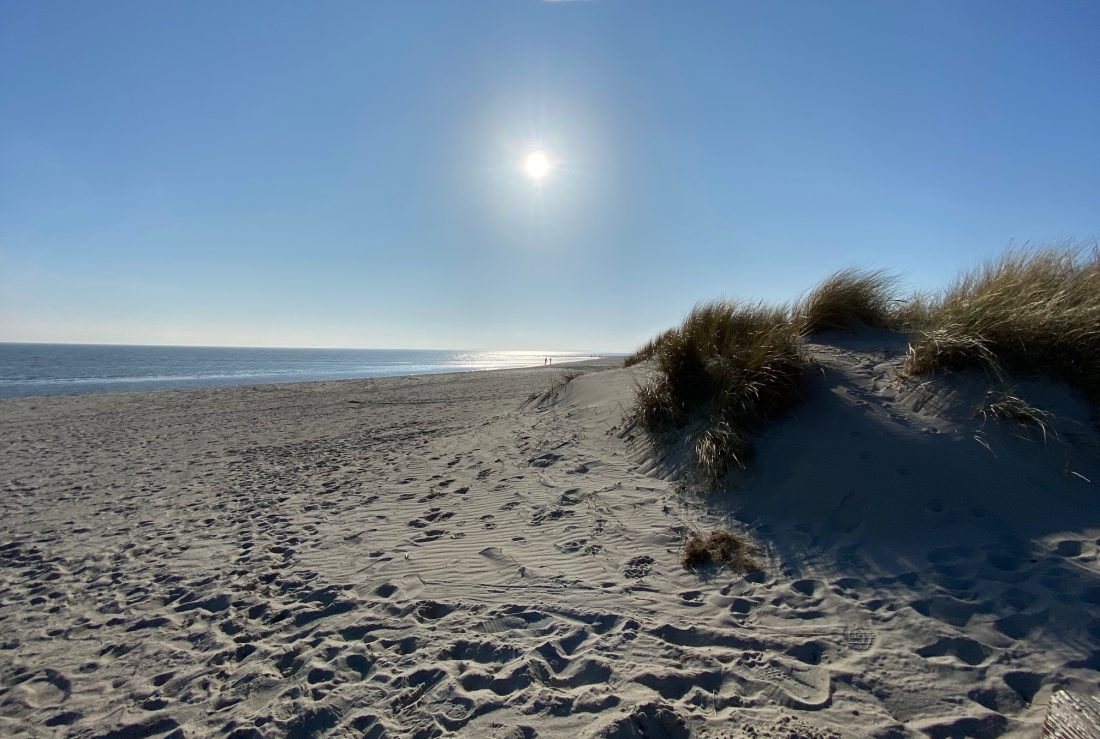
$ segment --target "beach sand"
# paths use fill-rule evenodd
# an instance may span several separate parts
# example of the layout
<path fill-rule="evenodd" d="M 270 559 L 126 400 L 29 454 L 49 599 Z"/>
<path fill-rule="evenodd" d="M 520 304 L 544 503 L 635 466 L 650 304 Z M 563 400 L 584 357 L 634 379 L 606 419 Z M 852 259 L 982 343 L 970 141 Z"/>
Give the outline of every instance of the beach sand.
<path fill-rule="evenodd" d="M 544 400 L 529 398 L 547 389 L 563 367 L 322 383 L 0 401 L 0 734 L 7 736 L 419 736 L 784 737 L 1037 736 L 1052 692 L 1059 686 L 1096 696 L 1100 677 L 1100 514 L 1097 434 L 1082 403 L 1055 385 L 1026 386 L 1059 412 L 1057 439 L 972 415 L 974 383 L 907 385 L 895 380 L 903 342 L 874 335 L 813 344 L 817 364 L 806 403 L 758 439 L 755 464 L 723 493 L 704 494 L 683 483 L 681 464 L 624 423 L 623 413 L 649 370 L 605 360 L 575 366 L 584 374 Z M 758 573 L 688 572 L 678 562 L 684 536 L 728 525 L 760 546 Z"/>

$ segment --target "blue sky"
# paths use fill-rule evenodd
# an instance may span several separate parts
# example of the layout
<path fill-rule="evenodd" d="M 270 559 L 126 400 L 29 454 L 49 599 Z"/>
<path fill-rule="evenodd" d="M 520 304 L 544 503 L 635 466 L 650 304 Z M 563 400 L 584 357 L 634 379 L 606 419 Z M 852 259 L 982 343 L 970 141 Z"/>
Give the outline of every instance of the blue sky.
<path fill-rule="evenodd" d="M 627 350 L 674 322 L 695 302 L 720 296 L 786 301 L 830 272 L 851 264 L 893 268 L 914 288 L 937 286 L 1014 242 L 1093 241 L 1100 233 L 1100 8 L 1097 2 L 762 2 L 473 2 L 40 2 L 0 0 L 0 340 L 362 347 Z M 522 159 L 541 146 L 555 166 L 540 184 L 524 175 Z"/>

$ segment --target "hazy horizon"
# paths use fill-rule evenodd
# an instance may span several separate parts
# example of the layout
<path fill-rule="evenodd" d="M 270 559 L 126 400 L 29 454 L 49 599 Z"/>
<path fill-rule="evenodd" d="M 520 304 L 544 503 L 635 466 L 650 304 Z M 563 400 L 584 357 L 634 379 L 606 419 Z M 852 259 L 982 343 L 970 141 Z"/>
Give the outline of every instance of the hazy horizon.
<path fill-rule="evenodd" d="M 361 3 L 338 0 L 320 6 L 283 2 L 152 4 L 123 0 L 109 3 L 3 3 L 0 12 L 0 342 L 299 348 L 355 348 L 630 351 L 701 301 L 725 297 L 787 302 L 834 270 L 851 265 L 895 270 L 909 289 L 937 288 L 1013 243 L 1095 242 L 1100 231 L 1100 44 L 1100 4 L 1086 2 L 756 3 L 555 2 Z"/>
<path fill-rule="evenodd" d="M 326 350 L 335 351 L 367 351 L 371 350 L 424 352 L 441 351 L 470 352 L 492 352 L 502 354 L 526 355 L 541 354 L 555 357 L 561 355 L 590 354 L 594 353 L 611 356 L 629 354 L 626 352 L 609 350 L 605 351 L 589 347 L 583 347 L 576 349 L 556 349 L 550 350 L 534 348 L 506 349 L 500 350 L 489 347 L 420 347 L 398 346 L 388 347 L 366 346 L 337 346 L 263 345 L 191 344 L 142 344 L 107 342 L 32 341 L 18 341 L 0 340 L 0 345 L 41 345 L 64 346 L 177 348 L 218 349 Z"/>

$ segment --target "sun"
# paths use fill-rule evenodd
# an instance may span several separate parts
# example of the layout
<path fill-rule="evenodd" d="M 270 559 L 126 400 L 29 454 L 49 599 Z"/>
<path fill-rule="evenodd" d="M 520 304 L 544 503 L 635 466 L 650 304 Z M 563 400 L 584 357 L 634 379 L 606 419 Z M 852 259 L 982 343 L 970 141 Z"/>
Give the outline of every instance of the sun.
<path fill-rule="evenodd" d="M 542 180 L 548 176 L 552 167 L 550 159 L 544 151 L 537 149 L 528 154 L 524 162 L 523 169 L 527 176 L 533 181 L 538 182 Z"/>

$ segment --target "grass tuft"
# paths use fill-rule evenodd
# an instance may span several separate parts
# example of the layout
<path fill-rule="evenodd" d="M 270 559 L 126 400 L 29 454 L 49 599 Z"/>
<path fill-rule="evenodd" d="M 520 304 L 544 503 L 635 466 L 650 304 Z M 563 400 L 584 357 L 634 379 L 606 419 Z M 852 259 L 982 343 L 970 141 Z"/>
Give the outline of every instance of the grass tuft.
<path fill-rule="evenodd" d="M 1027 376 L 1042 373 L 1076 386 L 1094 402 L 1100 402 L 1100 250 L 1089 248 L 1049 248 L 1034 250 L 1012 250 L 978 269 L 965 273 L 940 296 L 932 300 L 927 328 L 915 334 L 905 363 L 909 374 L 923 374 L 943 370 L 985 367 L 1002 379 L 1009 373 Z"/>
<path fill-rule="evenodd" d="M 692 450 L 696 466 L 706 479 L 717 479 L 723 475 L 725 471 L 734 467 L 745 468 L 751 456 L 751 448 L 746 438 L 723 419 L 719 418 L 704 426 L 703 430 L 696 435 Z"/>
<path fill-rule="evenodd" d="M 1051 413 L 1038 408 L 1013 394 L 1010 389 L 1004 389 L 999 391 L 991 390 L 975 413 L 986 420 L 993 418 L 1013 422 L 1023 426 L 1037 428 L 1041 433 L 1044 440 L 1048 437 L 1054 417 Z"/>
<path fill-rule="evenodd" d="M 849 330 L 864 325 L 876 327 L 892 327 L 898 279 L 894 275 L 882 270 L 865 270 L 854 268 L 847 268 L 831 275 L 795 303 L 793 320 L 802 335 L 808 335 L 827 330 Z"/>
<path fill-rule="evenodd" d="M 686 569 L 695 570 L 709 564 L 726 567 L 736 572 L 747 572 L 759 570 L 759 565 L 752 556 L 754 549 L 743 539 L 730 531 L 720 529 L 712 532 L 705 537 L 693 532 L 684 545 L 681 556 L 681 563 Z"/>
<path fill-rule="evenodd" d="M 805 364 L 796 327 L 790 322 L 786 309 L 757 304 L 719 301 L 696 306 L 678 328 L 666 332 L 654 342 L 652 353 L 657 372 L 654 378 L 637 392 L 633 416 L 646 430 L 655 431 L 678 429 L 701 421 L 702 428 L 694 437 L 693 451 L 698 468 L 708 479 L 717 479 L 732 466 L 744 466 L 748 453 L 747 435 L 786 412 L 798 399 Z"/>

